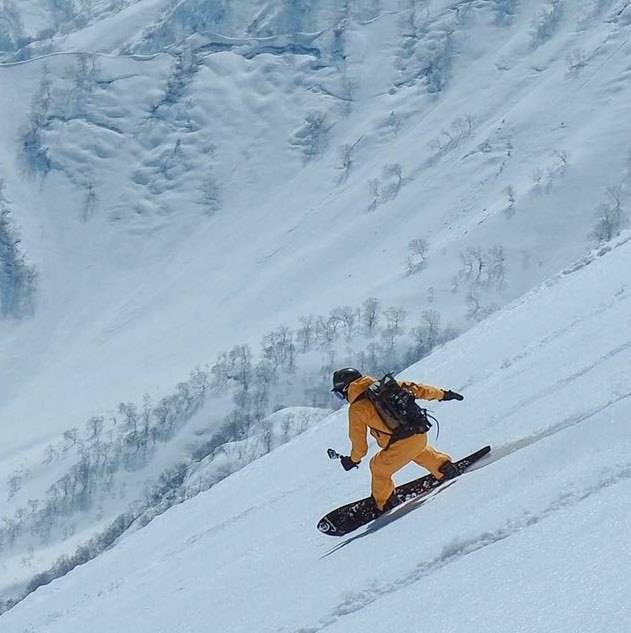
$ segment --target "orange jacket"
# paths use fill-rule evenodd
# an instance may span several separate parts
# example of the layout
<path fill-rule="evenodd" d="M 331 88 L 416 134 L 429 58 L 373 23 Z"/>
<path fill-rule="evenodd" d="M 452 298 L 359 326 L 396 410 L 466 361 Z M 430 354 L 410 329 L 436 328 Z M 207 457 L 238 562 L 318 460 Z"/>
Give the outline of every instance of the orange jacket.
<path fill-rule="evenodd" d="M 386 448 L 390 439 L 392 432 L 382 420 L 374 406 L 367 398 L 360 398 L 361 394 L 376 380 L 369 376 L 363 376 L 350 384 L 348 388 L 349 412 L 349 436 L 351 443 L 351 459 L 358 464 L 368 451 L 367 434 L 368 429 L 381 448 Z M 409 381 L 403 381 L 398 383 L 417 398 L 427 400 L 441 400 L 445 394 L 443 390 L 429 385 L 419 384 Z"/>

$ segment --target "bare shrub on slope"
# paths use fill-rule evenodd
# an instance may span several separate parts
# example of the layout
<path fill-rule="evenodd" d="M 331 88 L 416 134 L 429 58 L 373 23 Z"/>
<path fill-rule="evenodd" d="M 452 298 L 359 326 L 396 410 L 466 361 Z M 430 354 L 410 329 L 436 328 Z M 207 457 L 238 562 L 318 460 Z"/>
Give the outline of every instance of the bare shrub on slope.
<path fill-rule="evenodd" d="M 27 263 L 24 255 L 20 249 L 20 240 L 11 222 L 9 204 L 4 195 L 4 183 L 0 179 L 0 318 L 6 318 L 20 319 L 32 314 L 34 307 L 34 299 L 36 290 L 37 274 L 34 267 Z"/>

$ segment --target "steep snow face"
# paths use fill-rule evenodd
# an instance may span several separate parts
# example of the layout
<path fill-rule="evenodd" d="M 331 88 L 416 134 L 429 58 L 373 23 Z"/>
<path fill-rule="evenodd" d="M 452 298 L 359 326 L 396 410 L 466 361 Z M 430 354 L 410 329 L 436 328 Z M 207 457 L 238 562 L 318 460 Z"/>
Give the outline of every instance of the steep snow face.
<path fill-rule="evenodd" d="M 211 620 L 214 629 L 235 631 L 418 631 L 418 625 L 451 633 L 467 628 L 492 632 L 554 630 L 559 632 L 624 630 L 629 623 L 626 550 L 631 484 L 628 432 L 631 398 L 628 378 L 631 373 L 631 296 L 628 273 L 631 253 L 631 235 L 610 250 L 595 255 L 536 290 L 405 372 L 407 377 L 457 388 L 466 395 L 463 403 L 436 403 L 434 410 L 444 424 L 439 446 L 459 456 L 489 441 L 493 446 L 491 457 L 422 506 L 393 514 L 399 518 L 337 541 L 315 531 L 318 516 L 331 507 L 367 493 L 367 464 L 348 474 L 334 467 L 324 453 L 328 445 L 345 448 L 345 412 L 336 413 L 320 426 L 228 478 L 210 490 L 173 509 L 96 560 L 41 589 L 0 618 L 3 632 L 20 633 L 25 630 L 71 633 L 87 630 L 105 633 L 115 627 L 140 632 L 200 630 Z M 399 479 L 418 475 L 418 469 L 409 468 Z"/>
<path fill-rule="evenodd" d="M 19 326 L 0 324 L 5 415 L 25 425 L 27 442 L 37 441 L 43 427 L 53 436 L 118 400 L 135 399 L 144 391 L 164 390 L 228 345 L 256 341 L 264 331 L 312 312 L 325 313 L 339 302 L 356 307 L 371 294 L 414 315 L 431 307 L 458 329 L 482 317 L 579 256 L 591 244 L 598 209 L 608 224 L 595 232 L 604 240 L 620 229 L 628 188 L 627 141 L 618 128 L 628 115 L 627 82 L 623 81 L 628 55 L 623 12 L 600 4 L 492 3 L 457 5 L 434 1 L 422 12 L 411 7 L 392 13 L 384 3 L 371 20 L 351 2 L 348 19 L 339 25 L 340 53 L 330 42 L 320 45 L 327 54 L 295 53 L 289 45 L 271 53 L 256 36 L 219 52 L 194 38 L 183 48 L 150 59 L 64 54 L 0 69 L 2 88 L 2 172 L 12 217 L 21 238 L 21 248 L 40 274 L 40 290 L 34 319 Z M 33 399 L 33 392 L 67 414 L 51 420 Z M 268 6 L 259 16 L 261 25 L 277 14 Z M 330 5 L 318 4 L 312 15 L 329 15 Z M 190 3 L 180 3 L 168 16 L 182 13 Z"/>
<path fill-rule="evenodd" d="M 10 542 L 18 525 L 21 545 L 4 550 L 2 582 L 23 584 L 145 499 L 146 491 L 161 509 L 172 495 L 166 480 L 187 496 L 186 476 L 197 478 L 200 459 L 214 476 L 223 471 L 222 456 L 257 455 L 269 436 L 250 449 L 249 438 L 271 427 L 261 424 L 275 410 L 309 403 L 319 412 L 332 406 L 325 387 L 333 366 L 353 363 L 368 371 L 405 367 L 440 342 L 475 324 L 587 252 L 596 243 L 611 241 L 624 226 L 631 174 L 623 122 L 629 120 L 629 8 L 626 2 L 364 2 L 229 2 L 25 2 L 2 2 L 0 36 L 8 62 L 0 66 L 1 308 L 17 289 L 32 300 L 32 313 L 0 320 L 0 492 L 9 522 L 0 531 Z M 236 404 L 229 402 L 235 358 L 249 359 L 244 343 L 252 346 L 257 388 L 277 378 L 268 365 L 280 337 L 296 347 L 301 334 L 306 352 L 283 362 L 282 384 L 274 395 L 242 383 Z M 216 365 L 222 376 L 211 399 L 204 371 L 189 373 L 231 347 L 234 354 Z M 366 329 L 365 299 L 376 296 L 388 311 L 378 335 Z M 41 509 L 65 507 L 66 494 L 73 499 L 72 512 L 56 512 L 54 536 L 43 540 L 50 517 Z M 104 473 L 103 506 L 95 503 L 90 472 Z M 54 23 L 51 6 L 74 12 Z M 227 446 L 213 466 L 209 462 L 222 441 Z M 25 40 L 7 33 L 21 22 Z M 318 340 L 306 345 L 307 321 Z M 32 298 L 28 282 L 32 271 L 38 280 Z"/>

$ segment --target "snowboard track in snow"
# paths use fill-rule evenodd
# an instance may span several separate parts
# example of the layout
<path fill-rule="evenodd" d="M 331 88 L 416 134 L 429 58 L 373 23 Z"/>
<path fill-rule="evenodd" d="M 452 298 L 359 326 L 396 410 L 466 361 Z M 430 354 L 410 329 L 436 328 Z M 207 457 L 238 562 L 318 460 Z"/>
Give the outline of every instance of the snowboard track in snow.
<path fill-rule="evenodd" d="M 617 397 L 582 414 L 570 416 L 538 432 L 494 448 L 492 452 L 478 464 L 473 465 L 470 469 L 471 472 L 487 466 L 514 453 L 580 424 L 588 420 L 612 406 L 631 397 L 631 392 L 627 392 Z"/>
<path fill-rule="evenodd" d="M 346 616 L 351 615 L 396 592 L 405 589 L 447 566 L 496 543 L 503 541 L 524 530 L 538 525 L 559 512 L 570 509 L 604 490 L 624 482 L 631 480 L 631 463 L 627 463 L 613 471 L 604 470 L 592 483 L 574 491 L 561 493 L 545 507 L 535 513 L 526 511 L 513 518 L 508 518 L 503 525 L 471 537 L 452 540 L 442 547 L 442 551 L 433 559 L 419 563 L 409 572 L 398 579 L 387 583 L 374 582 L 367 588 L 346 594 L 330 612 L 329 616 L 321 620 L 318 624 L 295 629 L 293 633 L 317 633 L 333 625 Z"/>

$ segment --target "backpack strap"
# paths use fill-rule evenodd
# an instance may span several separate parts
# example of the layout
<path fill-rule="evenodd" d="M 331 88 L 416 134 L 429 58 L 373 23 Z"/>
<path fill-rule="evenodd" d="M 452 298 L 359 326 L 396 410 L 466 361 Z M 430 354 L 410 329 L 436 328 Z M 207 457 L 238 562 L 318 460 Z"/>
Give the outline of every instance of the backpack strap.
<path fill-rule="evenodd" d="M 374 404 L 370 399 L 367 394 L 367 390 L 366 390 L 360 394 L 352 403 L 358 402 L 363 400 L 367 400 L 372 405 L 376 412 L 379 418 L 381 419 L 381 416 L 378 411 Z M 392 438 L 394 434 L 384 431 L 380 429 L 375 429 L 371 426 L 367 427 L 372 429 L 383 435 L 388 436 Z M 386 449 L 392 441 L 391 438 Z"/>

